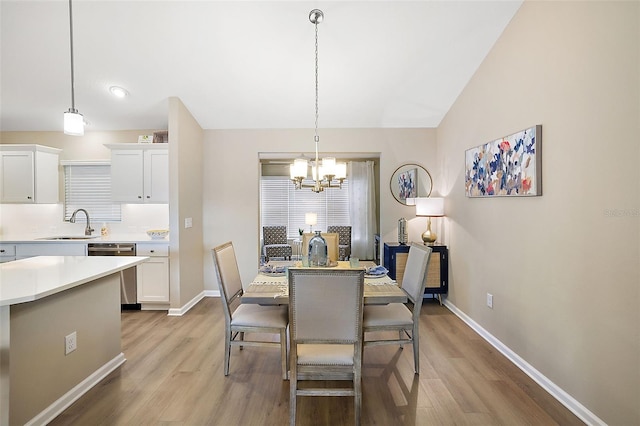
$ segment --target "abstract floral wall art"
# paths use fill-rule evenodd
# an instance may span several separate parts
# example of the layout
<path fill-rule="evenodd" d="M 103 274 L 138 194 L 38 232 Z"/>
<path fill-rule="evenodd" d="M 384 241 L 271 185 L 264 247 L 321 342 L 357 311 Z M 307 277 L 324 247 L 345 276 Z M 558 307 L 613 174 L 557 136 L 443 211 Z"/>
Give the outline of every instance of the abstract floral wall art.
<path fill-rule="evenodd" d="M 401 201 L 405 201 L 407 197 L 408 198 L 416 198 L 418 193 L 417 188 L 417 168 L 413 168 L 415 169 L 410 169 L 398 175 L 398 182 L 399 196 Z"/>
<path fill-rule="evenodd" d="M 541 145 L 542 125 L 537 125 L 516 133 L 470 149 L 465 152 L 465 192 L 468 197 L 516 196 L 542 196 L 541 161 Z"/>

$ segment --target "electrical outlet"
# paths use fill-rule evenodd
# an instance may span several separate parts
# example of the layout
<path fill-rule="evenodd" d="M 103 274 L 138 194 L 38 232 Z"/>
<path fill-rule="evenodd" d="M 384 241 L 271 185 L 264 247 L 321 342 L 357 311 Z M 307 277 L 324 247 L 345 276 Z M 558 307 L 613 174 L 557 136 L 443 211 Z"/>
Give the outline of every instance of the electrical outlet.
<path fill-rule="evenodd" d="M 191 228 L 193 225 L 192 218 L 190 217 L 186 218 L 185 219 L 185 228 Z"/>
<path fill-rule="evenodd" d="M 75 331 L 74 332 L 66 336 L 65 337 L 65 355 L 69 354 L 77 349 L 77 335 Z"/>
<path fill-rule="evenodd" d="M 487 295 L 486 302 L 488 307 L 492 309 L 493 307 L 493 295 L 489 293 L 487 293 Z"/>

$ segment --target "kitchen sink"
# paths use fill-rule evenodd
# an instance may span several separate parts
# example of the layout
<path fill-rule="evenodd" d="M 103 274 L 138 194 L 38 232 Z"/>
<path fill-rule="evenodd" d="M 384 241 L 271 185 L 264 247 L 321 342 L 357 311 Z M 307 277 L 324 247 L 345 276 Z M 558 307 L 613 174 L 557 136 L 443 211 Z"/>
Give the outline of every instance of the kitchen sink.
<path fill-rule="evenodd" d="M 37 239 L 44 240 L 88 240 L 97 238 L 100 236 L 56 236 L 52 237 L 47 237 L 39 238 Z"/>

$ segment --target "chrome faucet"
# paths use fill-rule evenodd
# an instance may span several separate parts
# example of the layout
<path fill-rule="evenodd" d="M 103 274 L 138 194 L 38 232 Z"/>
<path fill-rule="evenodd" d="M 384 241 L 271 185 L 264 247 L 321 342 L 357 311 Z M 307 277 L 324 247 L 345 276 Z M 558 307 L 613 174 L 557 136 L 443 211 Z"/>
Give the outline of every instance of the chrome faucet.
<path fill-rule="evenodd" d="M 86 217 L 86 223 L 85 234 L 86 236 L 90 236 L 94 230 L 90 225 L 90 220 L 88 212 L 84 209 L 78 209 L 73 212 L 71 217 L 69 221 L 71 223 L 75 223 L 76 221 L 76 214 L 80 211 L 84 212 L 84 213 Z"/>

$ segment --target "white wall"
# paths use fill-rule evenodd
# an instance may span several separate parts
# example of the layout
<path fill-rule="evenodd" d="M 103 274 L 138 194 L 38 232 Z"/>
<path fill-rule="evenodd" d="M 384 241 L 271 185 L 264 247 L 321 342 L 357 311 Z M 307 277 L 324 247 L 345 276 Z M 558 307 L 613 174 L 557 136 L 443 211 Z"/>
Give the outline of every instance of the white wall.
<path fill-rule="evenodd" d="M 638 177 L 640 105 L 640 2 L 548 2 L 526 1 L 438 128 L 438 187 L 446 197 L 447 226 L 446 241 L 450 249 L 450 288 L 448 300 L 603 421 L 612 425 L 640 425 L 640 181 Z M 532 198 L 469 199 L 464 196 L 464 150 L 537 124 L 542 124 L 543 196 Z M 486 293 L 494 294 L 494 309 L 486 308 Z"/>
<path fill-rule="evenodd" d="M 259 152 L 310 152 L 314 150 L 313 129 L 296 129 L 292 130 L 205 130 L 204 135 L 204 182 L 203 195 L 205 266 L 204 270 L 205 290 L 218 290 L 210 249 L 229 240 L 234 243 L 243 282 L 248 283 L 256 275 L 259 255 Z M 380 164 L 381 234 L 383 241 L 397 241 L 397 220 L 401 217 L 410 218 L 414 217 L 415 209 L 397 203 L 390 192 L 389 179 L 397 167 L 405 163 L 417 163 L 432 171 L 435 166 L 435 129 L 320 129 L 320 150 L 325 152 L 348 153 L 380 153 Z M 410 238 L 416 241 L 426 225 L 424 218 L 413 218 Z"/>

